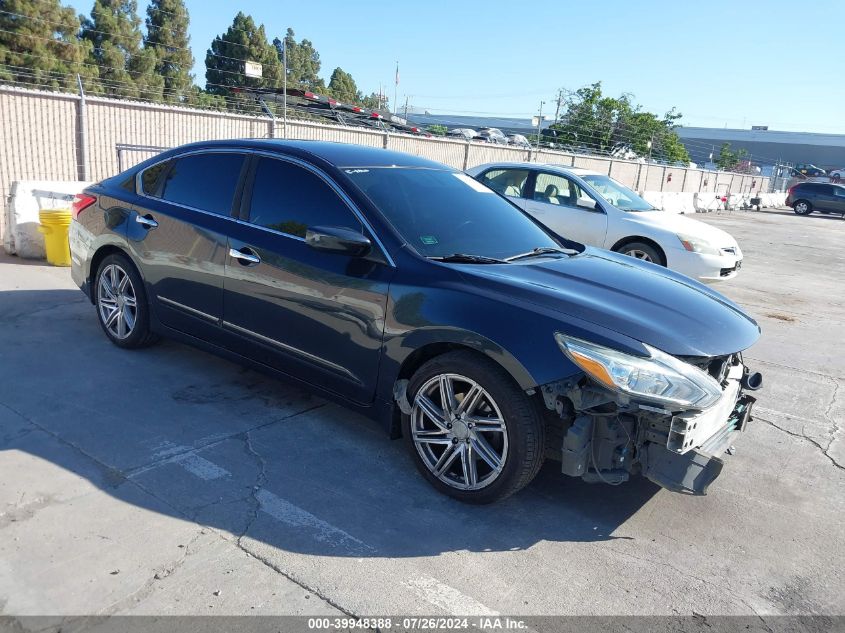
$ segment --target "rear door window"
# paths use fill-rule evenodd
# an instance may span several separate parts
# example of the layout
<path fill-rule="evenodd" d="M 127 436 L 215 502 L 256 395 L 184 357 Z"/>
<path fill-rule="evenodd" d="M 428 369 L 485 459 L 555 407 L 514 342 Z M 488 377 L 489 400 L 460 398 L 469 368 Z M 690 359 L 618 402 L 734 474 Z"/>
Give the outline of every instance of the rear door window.
<path fill-rule="evenodd" d="M 232 153 L 201 153 L 176 159 L 171 170 L 166 175 L 160 195 L 164 200 L 223 216 L 231 215 L 234 197 L 245 158 L 244 154 Z"/>
<path fill-rule="evenodd" d="M 512 197 L 523 197 L 529 173 L 528 169 L 493 169 L 484 173 L 480 178 L 481 182 L 500 194 Z"/>
<path fill-rule="evenodd" d="M 249 222 L 253 224 L 298 237 L 304 238 L 308 227 L 321 226 L 345 227 L 363 232 L 361 222 L 328 183 L 311 171 L 287 161 L 263 157 L 258 160 L 249 206 Z"/>

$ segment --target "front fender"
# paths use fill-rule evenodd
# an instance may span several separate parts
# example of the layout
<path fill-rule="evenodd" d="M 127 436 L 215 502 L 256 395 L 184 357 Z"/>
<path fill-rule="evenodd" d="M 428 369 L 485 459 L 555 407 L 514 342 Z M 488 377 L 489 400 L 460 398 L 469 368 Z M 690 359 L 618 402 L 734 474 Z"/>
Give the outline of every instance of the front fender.
<path fill-rule="evenodd" d="M 429 345 L 446 344 L 472 349 L 484 354 L 502 366 L 524 390 L 577 374 L 581 371 L 560 351 L 553 334 L 562 329 L 560 321 L 547 315 L 489 297 L 467 293 L 466 288 L 438 287 L 417 288 L 393 284 L 388 306 L 378 391 L 379 397 L 384 400 L 392 400 L 393 386 L 404 364 L 413 353 Z"/>

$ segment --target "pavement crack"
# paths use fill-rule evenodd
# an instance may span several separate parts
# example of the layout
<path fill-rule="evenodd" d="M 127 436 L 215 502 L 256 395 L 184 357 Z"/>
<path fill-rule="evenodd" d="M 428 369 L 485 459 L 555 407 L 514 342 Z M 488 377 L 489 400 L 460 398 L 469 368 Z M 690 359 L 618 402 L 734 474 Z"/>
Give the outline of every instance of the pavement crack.
<path fill-rule="evenodd" d="M 831 425 L 830 433 L 831 438 L 827 445 L 822 451 L 833 463 L 842 468 L 830 453 L 830 449 L 834 443 L 841 428 L 836 420 L 833 416 L 833 411 L 837 401 L 837 397 L 841 386 L 840 380 L 834 379 L 834 389 L 830 401 L 823 414 L 825 418 Z"/>
<path fill-rule="evenodd" d="M 251 434 L 252 431 L 248 430 L 242 434 L 245 448 L 247 452 L 257 463 L 259 467 L 258 473 L 249 495 L 251 501 L 251 505 L 244 530 L 237 537 L 237 546 L 242 549 L 242 540 L 252 527 L 257 519 L 261 504 L 257 494 L 266 484 L 267 476 L 266 472 L 267 466 L 266 460 L 260 453 L 256 451 L 252 443 Z"/>
<path fill-rule="evenodd" d="M 0 405 L 37 429 L 51 437 L 58 442 L 94 463 L 102 472 L 104 476 L 103 488 L 116 487 L 126 480 L 126 476 L 118 469 L 104 462 L 84 449 L 80 446 L 65 438 L 29 417 L 6 403 L 0 402 Z"/>
<path fill-rule="evenodd" d="M 824 456 L 828 458 L 835 467 L 841 470 L 845 470 L 845 466 L 838 463 L 828 452 L 830 444 L 826 447 L 817 441 L 802 433 L 797 433 L 795 432 L 780 426 L 774 422 L 758 415 L 755 415 L 753 419 L 756 421 L 761 421 L 778 430 L 790 436 L 807 441 L 808 442 L 818 448 Z"/>
<path fill-rule="evenodd" d="M 227 441 L 241 437 L 245 433 L 251 433 L 310 412 L 325 406 L 327 403 L 321 403 L 282 417 L 256 425 L 247 429 L 219 437 L 211 441 L 190 447 L 171 453 L 166 456 L 129 469 L 124 472 L 125 477 L 130 478 L 154 469 L 164 464 L 176 462 L 189 455 L 205 449 L 217 446 Z"/>
<path fill-rule="evenodd" d="M 235 536 L 234 545 L 243 552 L 261 563 L 273 571 L 307 591 L 348 616 L 358 618 L 359 616 L 336 602 L 324 593 L 309 585 L 304 581 L 284 570 L 271 560 L 247 547 L 244 541 L 258 518 L 261 507 L 261 503 L 258 497 L 258 492 L 263 489 L 267 481 L 267 462 L 263 455 L 255 448 L 251 435 L 256 429 L 252 429 L 239 434 L 243 440 L 246 451 L 259 467 L 254 483 L 247 498 L 251 500 L 251 506 L 244 529 L 241 533 Z"/>

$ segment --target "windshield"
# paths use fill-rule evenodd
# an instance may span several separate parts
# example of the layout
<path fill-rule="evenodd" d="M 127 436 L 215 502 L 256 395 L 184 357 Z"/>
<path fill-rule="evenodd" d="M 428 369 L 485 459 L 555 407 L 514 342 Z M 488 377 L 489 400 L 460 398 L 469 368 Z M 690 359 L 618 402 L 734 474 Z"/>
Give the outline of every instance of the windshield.
<path fill-rule="evenodd" d="M 614 206 L 624 211 L 635 212 L 656 210 L 654 207 L 642 198 L 633 191 L 611 179 L 610 177 L 602 175 L 587 174 L 582 176 L 582 179 L 592 186 L 605 200 Z"/>
<path fill-rule="evenodd" d="M 386 167 L 388 168 L 350 168 L 344 170 L 353 183 L 366 194 L 408 243 L 425 257 L 446 257 L 458 253 L 501 259 L 531 251 L 536 248 L 559 246 L 554 240 L 519 210 L 487 187 L 463 173 L 431 169 Z"/>

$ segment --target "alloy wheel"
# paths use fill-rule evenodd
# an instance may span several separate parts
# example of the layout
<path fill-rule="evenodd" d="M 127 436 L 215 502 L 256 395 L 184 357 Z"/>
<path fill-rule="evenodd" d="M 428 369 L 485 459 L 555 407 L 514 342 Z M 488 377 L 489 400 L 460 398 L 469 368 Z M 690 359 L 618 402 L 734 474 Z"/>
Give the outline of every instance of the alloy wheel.
<path fill-rule="evenodd" d="M 641 250 L 637 249 L 633 249 L 625 252 L 626 255 L 648 262 L 653 262 L 652 257 L 647 253 Z"/>
<path fill-rule="evenodd" d="M 411 416 L 412 441 L 428 470 L 443 483 L 460 490 L 479 490 L 492 484 L 501 474 L 508 456 L 508 439 L 505 419 L 492 396 L 475 381 L 459 374 L 449 373 L 433 376 L 421 386 L 414 400 Z"/>
<path fill-rule="evenodd" d="M 807 203 L 803 202 L 799 202 L 795 207 L 795 211 L 799 214 L 806 214 L 808 210 L 808 206 Z"/>
<path fill-rule="evenodd" d="M 137 301 L 134 287 L 128 274 L 123 268 L 116 264 L 110 264 L 100 272 L 97 287 L 97 299 L 99 315 L 103 324 L 108 332 L 117 339 L 123 340 L 131 335 L 135 327 L 137 316 Z"/>

